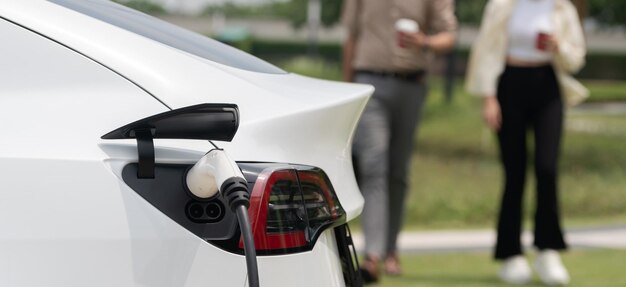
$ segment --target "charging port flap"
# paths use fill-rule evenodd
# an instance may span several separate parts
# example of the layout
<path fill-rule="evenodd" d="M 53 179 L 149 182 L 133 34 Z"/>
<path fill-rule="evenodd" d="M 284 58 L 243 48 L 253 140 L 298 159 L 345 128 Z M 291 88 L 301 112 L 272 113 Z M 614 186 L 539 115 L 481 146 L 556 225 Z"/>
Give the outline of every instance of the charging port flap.
<path fill-rule="evenodd" d="M 153 139 L 157 138 L 168 139 L 185 139 L 231 141 L 236 133 L 239 125 L 239 114 L 237 104 L 201 104 L 173 110 L 148 117 L 123 126 L 102 136 L 101 139 L 137 139 L 139 163 L 137 174 L 139 178 L 154 178 L 154 148 Z"/>

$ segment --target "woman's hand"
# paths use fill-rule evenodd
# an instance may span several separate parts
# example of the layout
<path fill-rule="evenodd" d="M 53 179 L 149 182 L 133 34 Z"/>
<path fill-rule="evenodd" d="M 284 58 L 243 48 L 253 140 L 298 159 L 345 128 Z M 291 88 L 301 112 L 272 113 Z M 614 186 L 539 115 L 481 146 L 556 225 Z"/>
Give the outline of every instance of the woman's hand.
<path fill-rule="evenodd" d="M 548 35 L 545 40 L 545 50 L 552 53 L 556 53 L 555 54 L 559 52 L 559 46 L 558 42 L 554 36 L 552 35 Z"/>
<path fill-rule="evenodd" d="M 495 96 L 488 96 L 484 98 L 483 111 L 483 117 L 485 122 L 489 128 L 495 131 L 499 131 L 501 127 L 502 122 L 502 118 L 500 104 Z"/>

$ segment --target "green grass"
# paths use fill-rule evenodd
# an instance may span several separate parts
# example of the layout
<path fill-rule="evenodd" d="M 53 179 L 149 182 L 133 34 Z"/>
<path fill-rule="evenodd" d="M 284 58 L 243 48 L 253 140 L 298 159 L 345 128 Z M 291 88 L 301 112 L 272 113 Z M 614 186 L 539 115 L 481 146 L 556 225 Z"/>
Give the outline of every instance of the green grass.
<path fill-rule="evenodd" d="M 427 254 L 406 256 L 402 257 L 404 275 L 400 277 L 383 277 L 379 284 L 370 286 L 387 287 L 412 287 L 427 286 L 431 287 L 444 286 L 511 286 L 500 282 L 496 276 L 498 266 L 487 253 L 455 253 L 453 254 Z M 626 286 L 626 277 L 623 272 L 626 268 L 626 250 L 578 250 L 565 253 L 563 257 L 564 264 L 568 267 L 571 277 L 571 286 L 600 286 L 604 287 L 619 286 Z M 524 286 L 545 286 L 535 277 L 532 283 Z"/>
<path fill-rule="evenodd" d="M 410 225 L 431 225 L 446 224 L 454 226 L 473 225 L 491 225 L 497 211 L 501 187 L 501 172 L 495 138 L 484 126 L 480 117 L 480 102 L 467 96 L 459 88 L 453 105 L 442 104 L 439 85 L 434 85 L 415 147 L 412 164 L 410 197 L 408 203 L 406 222 Z M 624 143 L 626 133 L 621 134 L 617 127 L 607 131 L 600 129 L 594 132 L 566 129 L 560 164 L 560 187 L 561 205 L 565 218 L 602 218 L 626 215 L 626 147 Z M 573 120 L 593 121 L 600 126 L 624 127 L 614 122 L 626 122 L 626 115 L 609 119 L 591 116 L 577 115 L 567 117 L 567 123 Z M 531 203 L 534 196 L 533 179 L 530 162 L 529 167 L 526 202 Z M 534 207 L 528 203 L 525 214 L 530 215 Z"/>
<path fill-rule="evenodd" d="M 312 76 L 318 78 L 330 80 L 340 80 L 342 76 L 341 66 L 337 63 L 329 62 L 322 59 L 314 60 L 310 58 L 302 56 L 303 57 L 297 57 L 277 64 L 287 71 L 304 75 Z"/>
<path fill-rule="evenodd" d="M 585 86 L 590 89 L 590 96 L 589 101 L 595 101 L 599 102 L 604 101 L 626 101 L 626 82 L 620 81 L 597 81 L 583 81 Z"/>
<path fill-rule="evenodd" d="M 501 171 L 495 138 L 484 126 L 480 115 L 481 101 L 468 95 L 462 89 L 461 84 L 457 85 L 453 102 L 449 104 L 444 103 L 440 81 L 433 80 L 412 157 L 411 184 L 404 225 L 412 229 L 437 228 L 460 228 L 491 227 L 497 211 L 501 189 Z M 626 223 L 626 115 L 616 116 L 573 114 L 567 116 L 560 165 L 560 188 L 561 206 L 566 222 L 594 222 L 598 224 L 605 221 Z M 285 69 L 303 74 L 331 79 L 341 79 L 340 65 L 302 58 L 282 65 Z M 626 93 L 626 82 L 610 82 L 610 85 L 596 84 L 590 85 L 593 94 Z M 526 203 L 533 203 L 534 184 L 529 162 Z M 526 204 L 526 214 L 529 219 L 534 209 L 534 204 Z"/>

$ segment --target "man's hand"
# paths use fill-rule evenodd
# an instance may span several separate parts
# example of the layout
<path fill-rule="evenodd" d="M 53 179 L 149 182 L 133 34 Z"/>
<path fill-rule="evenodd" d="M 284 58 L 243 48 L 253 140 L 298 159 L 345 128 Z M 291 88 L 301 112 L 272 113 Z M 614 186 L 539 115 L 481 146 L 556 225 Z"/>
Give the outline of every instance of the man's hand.
<path fill-rule="evenodd" d="M 400 34 L 399 39 L 400 45 L 407 47 L 420 48 L 427 48 L 432 50 L 438 53 L 444 53 L 448 51 L 454 47 L 455 39 L 455 33 L 451 32 L 443 32 L 433 35 L 427 35 L 421 32 L 413 33 L 399 32 Z"/>
<path fill-rule="evenodd" d="M 483 117 L 485 122 L 489 128 L 495 131 L 499 131 L 501 127 L 502 121 L 501 108 L 499 102 L 495 96 L 489 96 L 484 99 L 483 112 Z"/>
<path fill-rule="evenodd" d="M 399 34 L 399 45 L 403 47 L 416 48 L 427 48 L 428 46 L 428 40 L 429 42 L 428 36 L 421 32 L 412 33 L 402 32 L 398 32 Z"/>

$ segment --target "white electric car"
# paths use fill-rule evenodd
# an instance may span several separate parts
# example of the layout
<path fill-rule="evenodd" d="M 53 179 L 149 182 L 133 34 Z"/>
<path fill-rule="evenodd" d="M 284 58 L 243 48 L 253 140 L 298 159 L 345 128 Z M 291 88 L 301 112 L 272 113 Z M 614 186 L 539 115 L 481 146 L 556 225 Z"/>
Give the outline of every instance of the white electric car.
<path fill-rule="evenodd" d="M 243 52 L 111 2 L 102 0 L 0 0 L 0 281 L 0 286 L 246 286 L 248 282 L 243 237 L 236 217 L 224 195 L 202 198 L 190 193 L 186 180 L 188 170 L 210 150 L 224 149 L 243 171 L 251 198 L 248 211 L 255 244 L 261 286 L 358 286 L 353 246 L 345 223 L 358 216 L 364 204 L 352 171 L 351 140 L 358 118 L 374 88 L 367 86 L 324 81 L 291 74 Z"/>

